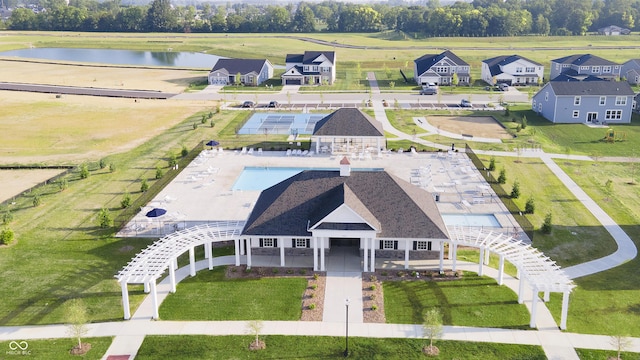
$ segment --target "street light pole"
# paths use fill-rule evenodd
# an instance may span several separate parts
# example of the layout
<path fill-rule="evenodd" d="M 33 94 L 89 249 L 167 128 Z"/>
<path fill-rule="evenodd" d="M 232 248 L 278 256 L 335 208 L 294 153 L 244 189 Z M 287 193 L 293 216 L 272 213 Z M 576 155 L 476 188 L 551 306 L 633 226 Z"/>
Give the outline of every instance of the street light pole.
<path fill-rule="evenodd" d="M 349 315 L 349 309 L 350 299 L 348 298 L 347 297 L 345 301 L 346 311 L 346 328 L 345 345 L 345 349 L 343 355 L 344 357 L 348 357 L 349 353 L 348 346 L 348 330 L 349 318 L 348 313 Z"/>

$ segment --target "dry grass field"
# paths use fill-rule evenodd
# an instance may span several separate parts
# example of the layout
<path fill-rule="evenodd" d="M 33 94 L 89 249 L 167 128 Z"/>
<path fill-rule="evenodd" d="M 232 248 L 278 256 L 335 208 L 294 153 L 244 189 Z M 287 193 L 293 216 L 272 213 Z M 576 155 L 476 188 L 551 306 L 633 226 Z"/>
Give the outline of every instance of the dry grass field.
<path fill-rule="evenodd" d="M 430 116 L 426 118 L 430 124 L 442 130 L 457 134 L 469 134 L 475 137 L 493 138 L 504 139 L 509 139 L 513 138 L 496 120 L 491 117 L 485 116 Z"/>
<path fill-rule="evenodd" d="M 3 184 L 0 188 L 0 202 L 10 199 L 15 196 L 20 194 L 23 191 L 39 183 L 51 178 L 65 170 L 59 169 L 41 169 L 37 170 L 0 170 L 0 184 Z"/>

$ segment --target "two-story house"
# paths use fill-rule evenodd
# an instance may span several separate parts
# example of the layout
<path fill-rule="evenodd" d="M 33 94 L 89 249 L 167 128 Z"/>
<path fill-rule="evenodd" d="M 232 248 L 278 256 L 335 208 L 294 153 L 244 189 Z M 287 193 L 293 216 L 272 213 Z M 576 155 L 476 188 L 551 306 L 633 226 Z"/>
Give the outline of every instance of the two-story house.
<path fill-rule="evenodd" d="M 336 54 L 332 51 L 305 51 L 304 54 L 287 54 L 285 62 L 285 71 L 281 77 L 283 85 L 330 85 L 334 83 L 336 79 Z"/>
<path fill-rule="evenodd" d="M 590 76 L 594 76 L 609 80 L 619 79 L 621 74 L 621 65 L 597 56 L 589 54 L 577 54 L 551 60 L 550 79 L 552 80 L 561 74 L 566 74 L 577 78 Z"/>
<path fill-rule="evenodd" d="M 542 82 L 544 74 L 544 66 L 538 63 L 523 57 L 516 55 L 503 55 L 484 60 L 482 63 L 481 76 L 484 81 L 490 85 L 495 85 L 500 83 L 504 83 L 510 85 L 518 85 L 537 84 Z"/>
<path fill-rule="evenodd" d="M 588 124 L 617 123 L 630 123 L 635 94 L 628 83 L 622 82 L 600 80 L 598 81 L 551 81 L 544 85 L 540 91 L 533 96 L 532 103 L 532 108 L 535 112 L 554 123 L 583 123 Z"/>
<path fill-rule="evenodd" d="M 244 59 L 220 58 L 216 63 L 208 75 L 208 85 L 215 85 L 241 84 L 247 86 L 256 86 L 273 77 L 274 69 L 273 65 L 266 59 Z"/>
<path fill-rule="evenodd" d="M 624 63 L 621 67 L 621 71 L 620 76 L 625 79 L 628 83 L 632 85 L 636 85 L 640 84 L 640 59 L 631 59 Z"/>
<path fill-rule="evenodd" d="M 457 74 L 458 84 L 463 85 L 467 85 L 471 83 L 470 69 L 470 65 L 448 50 L 439 54 L 427 54 L 422 56 L 414 61 L 414 78 L 418 85 L 424 85 L 432 84 L 439 85 L 450 85 L 453 81 L 454 74 Z"/>

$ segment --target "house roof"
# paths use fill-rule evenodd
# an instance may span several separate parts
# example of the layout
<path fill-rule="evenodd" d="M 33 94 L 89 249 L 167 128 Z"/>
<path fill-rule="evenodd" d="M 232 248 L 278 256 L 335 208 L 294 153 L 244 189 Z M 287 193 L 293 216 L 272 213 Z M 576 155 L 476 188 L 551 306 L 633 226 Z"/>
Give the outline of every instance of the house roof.
<path fill-rule="evenodd" d="M 585 95 L 602 96 L 606 95 L 613 96 L 626 96 L 635 94 L 630 85 L 625 82 L 620 82 L 602 80 L 598 81 L 551 81 L 548 83 L 552 88 L 555 94 L 559 96 L 587 96 Z"/>
<path fill-rule="evenodd" d="M 316 123 L 313 133 L 314 136 L 349 136 L 372 137 L 384 137 L 384 131 L 381 123 L 358 109 L 352 108 L 341 108 L 328 115 Z"/>
<path fill-rule="evenodd" d="M 311 64 L 316 63 L 314 60 L 323 54 L 331 63 L 335 62 L 335 51 L 305 51 L 304 54 L 287 54 L 285 61 L 287 63 L 294 63 Z"/>
<path fill-rule="evenodd" d="M 571 55 L 564 57 L 552 60 L 552 62 L 564 64 L 570 64 L 578 66 L 609 65 L 618 65 L 618 64 L 603 58 L 590 54 L 577 54 L 575 55 Z"/>
<path fill-rule="evenodd" d="M 422 56 L 414 61 L 416 65 L 418 75 L 422 74 L 433 66 L 440 61 L 446 58 L 450 59 L 454 63 L 459 66 L 469 66 L 469 64 L 464 61 L 457 56 L 451 51 L 447 50 L 439 54 L 427 54 Z"/>
<path fill-rule="evenodd" d="M 260 73 L 265 63 L 271 64 L 265 59 L 244 59 L 224 58 L 220 58 L 213 67 L 211 71 L 212 72 L 218 71 L 224 69 L 230 74 L 234 74 L 239 73 L 244 75 L 253 72 Z"/>
<path fill-rule="evenodd" d="M 448 239 L 448 232 L 431 194 L 384 171 L 352 171 L 349 176 L 341 176 L 339 171 L 306 170 L 263 191 L 256 202 L 243 231 L 243 235 L 286 236 L 311 236 L 307 226 L 317 224 L 319 229 L 336 228 L 370 229 L 367 224 L 377 227 L 378 237 L 393 238 L 415 238 Z M 360 215 L 365 222 L 347 224 L 331 222 L 318 224 L 324 217 L 344 204 Z"/>
<path fill-rule="evenodd" d="M 621 27 L 616 25 L 608 25 L 610 26 L 603 27 L 598 29 L 598 32 L 601 33 L 608 32 L 617 31 L 623 34 L 628 34 L 632 31 L 630 29 Z"/>
<path fill-rule="evenodd" d="M 486 63 L 489 69 L 492 76 L 497 75 L 503 73 L 500 67 L 510 64 L 519 60 L 523 60 L 528 62 L 536 66 L 543 66 L 536 62 L 518 55 L 502 55 L 504 56 L 499 56 L 484 60 L 483 59 L 483 63 Z"/>

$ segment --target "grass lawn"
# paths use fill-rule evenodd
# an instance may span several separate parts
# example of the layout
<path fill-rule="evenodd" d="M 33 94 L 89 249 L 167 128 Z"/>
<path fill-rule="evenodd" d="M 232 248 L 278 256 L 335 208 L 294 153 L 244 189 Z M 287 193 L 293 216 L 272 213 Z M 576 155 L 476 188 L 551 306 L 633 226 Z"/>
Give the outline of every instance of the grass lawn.
<path fill-rule="evenodd" d="M 7 359 L 15 358 L 16 359 L 36 359 L 57 360 L 84 359 L 88 360 L 95 359 L 101 359 L 112 342 L 112 338 L 108 337 L 102 337 L 98 338 L 82 338 L 82 343 L 91 343 L 91 349 L 83 356 L 72 355 L 68 352 L 77 344 L 76 340 L 67 338 L 36 340 L 28 340 L 27 354 L 16 354 L 10 353 L 9 341 L 4 341 L 0 342 L 0 348 Z M 19 349 L 15 351 L 22 352 Z"/>
<path fill-rule="evenodd" d="M 466 248 L 458 247 L 457 254 L 457 259 L 462 261 L 466 261 L 475 263 L 479 263 L 479 250 L 474 248 Z M 504 272 L 509 275 L 515 277 L 517 273 L 517 269 L 511 262 L 504 260 Z M 499 256 L 495 254 L 491 253 L 490 257 L 489 266 L 492 268 L 499 269 Z"/>
<path fill-rule="evenodd" d="M 592 360 L 611 359 L 615 359 L 617 355 L 616 351 L 595 350 L 589 349 L 576 349 L 577 354 L 581 360 Z M 626 360 L 640 360 L 640 353 L 621 352 L 620 358 Z"/>
<path fill-rule="evenodd" d="M 266 344 L 266 349 L 259 351 L 249 351 L 248 347 L 253 338 L 249 336 L 147 336 L 135 359 L 162 359 L 173 358 L 179 354 L 180 359 L 342 359 L 346 340 L 342 337 L 317 337 L 269 335 L 260 337 Z M 441 350 L 438 359 L 516 360 L 541 360 L 546 358 L 541 347 L 533 346 L 449 341 L 435 341 L 435 345 Z M 390 339 L 349 337 L 349 359 L 426 359 L 420 350 L 427 342 L 422 339 Z"/>
<path fill-rule="evenodd" d="M 518 304 L 517 295 L 510 289 L 505 286 L 498 286 L 495 280 L 486 276 L 480 277 L 476 273 L 465 272 L 462 280 L 450 281 L 383 281 L 386 323 L 413 324 L 422 324 L 425 311 L 432 307 L 439 307 L 443 315 L 443 324 L 448 325 L 486 327 L 521 329 L 529 329 L 529 314 L 524 305 Z"/>
<path fill-rule="evenodd" d="M 160 318 L 167 320 L 250 320 L 254 319 L 269 320 L 299 320 L 301 315 L 301 300 L 308 281 L 304 278 L 286 278 L 238 279 L 225 279 L 224 272 L 226 267 L 218 267 L 211 271 L 199 271 L 195 277 L 187 278 L 178 284 L 176 293 L 169 295 L 160 307 Z"/>

